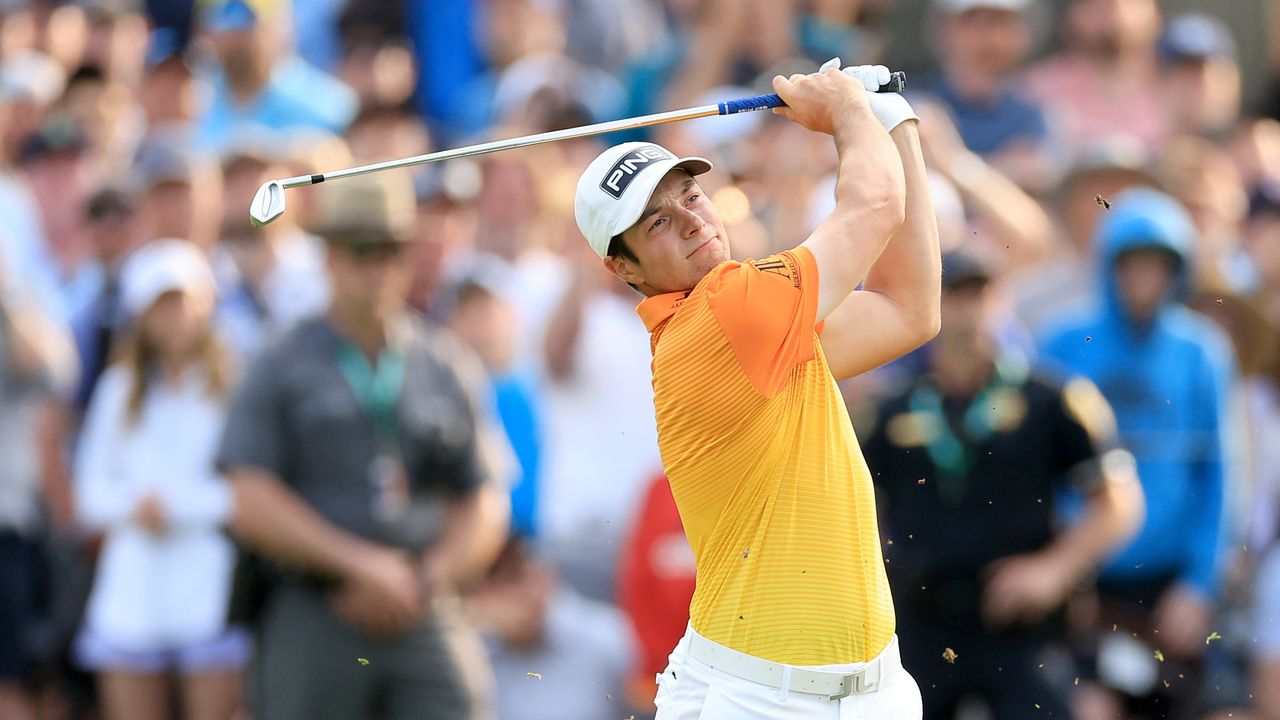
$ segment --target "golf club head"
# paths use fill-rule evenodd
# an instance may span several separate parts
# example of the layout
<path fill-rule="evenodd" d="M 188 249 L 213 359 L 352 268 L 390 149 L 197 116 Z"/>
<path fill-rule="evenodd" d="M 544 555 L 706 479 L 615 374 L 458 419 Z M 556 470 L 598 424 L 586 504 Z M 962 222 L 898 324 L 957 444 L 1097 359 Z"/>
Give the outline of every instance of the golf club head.
<path fill-rule="evenodd" d="M 272 180 L 263 184 L 256 193 L 251 205 L 249 213 L 252 225 L 256 227 L 261 227 L 273 221 L 285 212 L 285 188 L 279 180 Z"/>

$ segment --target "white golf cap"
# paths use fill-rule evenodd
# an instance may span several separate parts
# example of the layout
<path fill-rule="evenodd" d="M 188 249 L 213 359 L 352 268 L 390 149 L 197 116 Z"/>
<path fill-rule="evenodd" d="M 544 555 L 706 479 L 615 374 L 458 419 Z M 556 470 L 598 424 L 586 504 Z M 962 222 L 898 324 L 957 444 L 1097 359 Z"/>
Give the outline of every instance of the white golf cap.
<path fill-rule="evenodd" d="M 679 157 L 657 144 L 645 142 L 631 142 L 610 147 L 594 159 L 580 176 L 575 194 L 574 211 L 577 225 L 593 250 L 602 258 L 606 257 L 611 239 L 620 234 L 639 220 L 654 190 L 668 172 L 675 168 L 685 169 L 692 175 L 704 174 L 714 166 L 702 157 Z"/>
<path fill-rule="evenodd" d="M 204 294 L 211 296 L 216 292 L 216 282 L 209 263 L 199 249 L 187 241 L 178 239 L 163 239 L 150 242 L 130 254 L 122 269 L 121 281 L 124 310 L 132 317 L 146 311 L 164 292 L 181 291 L 195 295 Z"/>
<path fill-rule="evenodd" d="M 1033 0 L 936 0 L 936 6 L 940 11 L 950 14 L 956 14 L 979 8 L 987 8 L 1021 12 L 1025 10 L 1032 4 Z"/>

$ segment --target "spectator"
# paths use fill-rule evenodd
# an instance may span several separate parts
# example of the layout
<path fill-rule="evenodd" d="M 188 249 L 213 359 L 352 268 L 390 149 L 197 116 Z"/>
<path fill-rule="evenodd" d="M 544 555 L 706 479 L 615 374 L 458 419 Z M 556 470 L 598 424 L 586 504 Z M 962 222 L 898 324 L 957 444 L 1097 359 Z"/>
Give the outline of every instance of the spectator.
<path fill-rule="evenodd" d="M 202 21 L 218 62 L 217 71 L 208 79 L 212 86 L 212 99 L 207 107 L 202 108 L 198 124 L 198 140 L 208 150 L 221 151 L 224 144 L 233 140 L 241 125 L 263 125 L 280 131 L 310 126 L 340 133 L 356 113 L 356 98 L 350 89 L 334 78 L 314 68 L 297 56 L 284 52 L 282 34 L 282 3 L 260 3 L 251 5 L 249 0 L 218 0 L 208 6 Z"/>
<path fill-rule="evenodd" d="M 138 242 L 135 201 L 129 194 L 117 188 L 103 188 L 90 198 L 84 212 L 84 220 L 97 269 L 98 283 L 84 307 L 73 320 L 73 329 L 81 364 L 81 373 L 73 401 L 76 410 L 82 412 L 87 408 L 99 378 L 113 358 L 113 352 L 127 322 L 121 296 L 121 270 L 126 258 Z"/>
<path fill-rule="evenodd" d="M 484 628 L 498 686 L 497 720 L 540 720 L 552 709 L 555 717 L 565 720 L 593 720 L 624 716 L 623 683 L 632 652 L 630 630 L 617 607 L 581 597 L 557 578 L 553 569 L 532 555 L 526 543 L 517 536 L 510 539 L 482 584 L 469 598 L 468 607 Z"/>
<path fill-rule="evenodd" d="M 939 72 L 935 77 L 912 85 L 913 90 L 933 95 L 949 110 L 965 146 L 1009 175 L 1022 186 L 1044 190 L 1052 180 L 1049 130 L 1040 104 L 1025 98 L 1013 77 L 1031 50 L 1032 30 L 1029 16 L 1035 0 L 935 0 L 937 46 L 939 53 Z"/>
<path fill-rule="evenodd" d="M 1046 356 L 1095 382 L 1115 410 L 1122 442 L 1135 454 L 1148 508 L 1146 520 L 1136 539 L 1107 564 L 1099 578 L 1099 630 L 1114 624 L 1125 632 L 1101 633 L 1098 663 L 1102 682 L 1125 694 L 1127 712 L 1142 717 L 1192 717 L 1198 706 L 1201 680 L 1199 661 L 1209 634 L 1213 608 L 1221 593 L 1225 534 L 1222 525 L 1227 478 L 1228 399 L 1233 388 L 1234 360 L 1222 332 L 1183 305 L 1194 270 L 1191 266 L 1196 231 L 1187 212 L 1166 194 L 1137 188 L 1114 199 L 1098 231 L 1102 292 L 1100 309 L 1066 324 L 1042 345 Z M 1118 662 L 1135 647 L 1127 632 L 1168 660 L 1135 673 L 1119 674 Z M 1150 649 L 1137 656 L 1152 657 Z"/>
<path fill-rule="evenodd" d="M 140 149 L 134 165 L 135 183 L 137 188 L 143 242 L 164 238 L 186 239 L 207 252 L 211 250 L 217 238 L 222 202 L 221 179 L 217 165 L 203 154 L 184 145 L 178 136 L 164 135 L 155 137 Z"/>
<path fill-rule="evenodd" d="M 540 508 L 541 541 L 570 584 L 587 597 L 612 601 L 617 585 L 617 559 L 635 507 L 649 479 L 662 467 L 658 454 L 646 331 L 635 315 L 636 294 L 604 273 L 594 257 L 575 257 L 571 279 L 547 327 L 544 348 L 546 414 L 548 430 Z M 583 436 L 595 438 L 590 444 L 581 443 Z"/>
<path fill-rule="evenodd" d="M 192 68 L 186 56 L 187 48 L 180 44 L 179 35 L 173 28 L 158 28 L 149 35 L 145 59 L 145 68 L 138 92 L 138 105 L 144 116 L 148 134 L 171 134 L 189 138 L 197 112 L 196 88 Z"/>
<path fill-rule="evenodd" d="M 1163 75 L 1168 112 L 1172 118 L 1175 132 L 1199 135 L 1219 142 L 1225 140 L 1235 128 L 1240 116 L 1242 100 L 1242 81 L 1235 43 L 1230 31 L 1222 21 L 1204 14 L 1193 13 L 1178 16 L 1170 20 L 1159 41 L 1157 48 Z"/>
<path fill-rule="evenodd" d="M 41 408 L 55 393 L 63 391 L 74 375 L 74 354 L 67 332 L 41 309 L 33 296 L 0 269 L 0 406 L 0 443 L 5 461 L 0 472 L 0 717 L 15 720 L 32 720 L 37 716 L 28 690 L 36 664 L 35 630 L 39 613 L 40 544 L 46 516 L 60 529 L 69 525 L 69 507 L 54 504 L 61 497 L 55 488 L 41 488 L 42 475 L 35 428 Z M 0 265 L 6 259 L 0 250 Z"/>
<path fill-rule="evenodd" d="M 1146 168 L 1148 157 L 1141 145 L 1131 138 L 1116 137 L 1098 140 L 1082 151 L 1057 188 L 1054 215 L 1059 228 L 1044 260 L 1011 275 L 1009 290 L 1018 315 L 1031 333 L 1038 337 L 1048 332 L 1063 316 L 1086 311 L 1098 295 L 1094 236 L 1097 225 L 1108 211 L 1106 205 L 1124 191 L 1134 187 L 1156 187 L 1159 183 Z"/>
<path fill-rule="evenodd" d="M 1155 50 L 1161 19 L 1156 0 L 1071 0 L 1064 16 L 1065 50 L 1030 69 L 1026 80 L 1029 93 L 1055 118 L 1054 128 L 1061 144 L 1059 151 L 1071 162 L 1075 153 L 1095 138 L 1129 134 L 1141 141 L 1149 152 L 1157 152 L 1170 134 L 1171 120 L 1160 93 Z"/>
<path fill-rule="evenodd" d="M 626 695 L 631 707 L 648 716 L 654 713 L 654 678 L 667 667 L 669 653 L 687 629 L 696 576 L 695 559 L 684 530 L 669 482 L 665 475 L 658 475 L 651 480 L 622 550 L 618 595 L 619 605 L 629 619 L 639 650 L 632 666 L 629 670 Z"/>
<path fill-rule="evenodd" d="M 448 324 L 450 329 L 474 350 L 488 371 L 498 416 L 514 452 L 520 471 L 511 488 L 511 524 L 513 531 L 524 537 L 536 536 L 541 465 L 542 419 L 535 377 L 526 369 L 514 367 L 514 311 L 505 299 L 479 281 L 466 281 L 458 288 Z"/>
<path fill-rule="evenodd" d="M 1244 241 L 1244 247 L 1258 275 L 1258 282 L 1254 295 L 1262 313 L 1272 324 L 1280 326 L 1280 183 L 1266 182 L 1258 187 L 1251 200 Z"/>
<path fill-rule="evenodd" d="M 327 314 L 300 324 L 258 354 L 236 396 L 218 459 L 230 475 L 237 499 L 234 531 L 269 561 L 261 602 L 254 610 L 259 648 L 249 690 L 254 716 L 278 720 L 324 718 L 357 720 L 379 707 L 387 718 L 484 718 L 491 690 L 473 687 L 487 678 L 478 644 L 451 602 L 454 588 L 483 573 L 502 544 L 507 524 L 506 476 L 499 437 L 488 417 L 489 391 L 477 362 L 455 340 L 406 313 L 410 270 L 398 261 L 414 232 L 412 191 L 390 176 L 339 183 L 323 196 L 320 234 L 328 244 L 328 265 L 333 291 Z"/>
<path fill-rule="evenodd" d="M 1241 247 L 1244 220 L 1248 210 L 1249 197 L 1238 171 L 1226 153 L 1209 140 L 1192 136 L 1180 136 L 1170 141 L 1158 166 L 1162 188 L 1177 200 L 1189 213 L 1197 231 L 1193 267 L 1195 271 L 1192 282 L 1195 288 L 1210 287 L 1223 288 L 1238 292 L 1248 292 L 1259 282 L 1250 257 Z"/>
<path fill-rule="evenodd" d="M 1014 268 L 1032 265 L 1044 259 L 1049 250 L 1053 237 L 1053 222 L 1040 204 L 1017 185 L 1011 178 L 967 148 L 951 118 L 937 104 L 919 102 L 922 121 L 921 140 L 927 166 L 942 176 L 959 192 L 978 238 L 970 238 L 968 243 L 985 245 L 989 257 L 1002 259 L 1005 267 Z"/>
<path fill-rule="evenodd" d="M 28 181 L 33 202 L 39 213 L 39 222 L 67 312 L 73 313 L 83 306 L 86 283 L 91 277 L 89 258 L 90 252 L 80 220 L 88 196 L 100 181 L 102 168 L 89 156 L 83 128 L 67 115 L 50 119 L 24 146 L 19 161 Z"/>
<path fill-rule="evenodd" d="M 249 658 L 250 640 L 243 630 L 227 627 L 225 613 L 235 552 L 220 528 L 232 512 L 232 495 L 224 479 L 213 470 L 213 456 L 225 413 L 225 394 L 231 383 L 225 357 L 211 325 L 215 290 L 212 272 L 199 250 L 183 240 L 164 240 L 137 251 L 122 271 L 123 308 L 135 319 L 123 358 L 106 370 L 90 404 L 76 458 L 75 480 L 78 515 L 84 526 L 105 536 L 90 599 L 76 651 L 81 665 L 96 672 L 105 717 L 165 720 L 176 715 L 171 706 L 170 672 L 180 677 L 178 716 L 195 720 L 229 720 L 239 709 L 240 670 Z"/>
<path fill-rule="evenodd" d="M 1062 382 L 1029 369 L 1024 359 L 995 340 L 991 272 L 977 256 L 958 250 L 944 256 L 943 330 L 927 350 L 928 371 L 901 392 L 880 404 L 874 429 L 862 446 L 883 501 L 887 570 L 897 603 L 898 632 L 903 641 L 904 661 L 917 677 L 925 698 L 925 718 L 952 719 L 962 698 L 975 693 L 986 701 L 996 720 L 1025 718 L 1035 708 L 1047 716 L 1071 718 L 1072 671 L 1052 656 L 1062 656 L 1061 610 L 1075 589 L 1116 546 L 1130 537 L 1141 522 L 1142 498 L 1130 455 L 1116 446 L 1114 417 L 1094 385 L 1080 377 Z M 1086 512 L 1070 526 L 1058 527 L 1056 499 L 1069 487 L 1088 496 Z M 955 648 L 964 660 L 949 666 L 938 656 L 938 645 Z"/>
<path fill-rule="evenodd" d="M 218 318 L 237 357 L 249 358 L 268 341 L 284 333 L 301 320 L 323 312 L 329 300 L 329 288 L 324 267 L 324 247 L 320 239 L 301 230 L 290 217 L 283 217 L 265 228 L 253 229 L 246 210 L 260 186 L 269 179 L 290 175 L 276 158 L 279 139 L 271 132 L 260 129 L 256 135 L 245 134 L 222 157 L 221 173 L 226 201 L 223 206 L 220 240 L 214 254 L 220 289 Z"/>

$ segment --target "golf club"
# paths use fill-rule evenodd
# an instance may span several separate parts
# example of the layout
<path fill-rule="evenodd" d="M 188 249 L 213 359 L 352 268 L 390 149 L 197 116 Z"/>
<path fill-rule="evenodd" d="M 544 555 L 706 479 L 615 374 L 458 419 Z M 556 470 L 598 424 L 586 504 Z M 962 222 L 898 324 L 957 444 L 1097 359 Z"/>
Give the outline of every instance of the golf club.
<path fill-rule="evenodd" d="M 495 141 L 324 173 L 268 181 L 261 186 L 255 195 L 249 213 L 252 224 L 259 228 L 278 218 L 286 209 L 285 190 L 389 169 L 402 168 L 546 143 L 705 117 L 780 107 L 785 105 L 778 95 L 773 93 L 684 109 L 647 115 Z M 904 92 L 906 84 L 904 72 L 891 73 L 889 82 L 879 88 L 877 92 Z"/>

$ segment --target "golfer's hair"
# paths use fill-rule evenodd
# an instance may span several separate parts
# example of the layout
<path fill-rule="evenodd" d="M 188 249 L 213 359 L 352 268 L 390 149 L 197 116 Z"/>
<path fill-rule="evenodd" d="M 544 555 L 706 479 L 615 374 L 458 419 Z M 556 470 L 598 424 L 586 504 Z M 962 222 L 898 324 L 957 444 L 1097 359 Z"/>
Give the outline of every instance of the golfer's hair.
<path fill-rule="evenodd" d="M 607 256 L 612 257 L 620 257 L 629 261 L 638 263 L 638 257 L 629 249 L 621 233 L 612 237 L 607 249 Z M 640 291 L 639 287 L 632 283 L 627 283 L 633 290 Z"/>
<path fill-rule="evenodd" d="M 633 262 L 639 262 L 636 256 L 627 245 L 621 233 L 612 237 L 607 249 L 607 255 L 613 257 L 621 257 Z"/>

